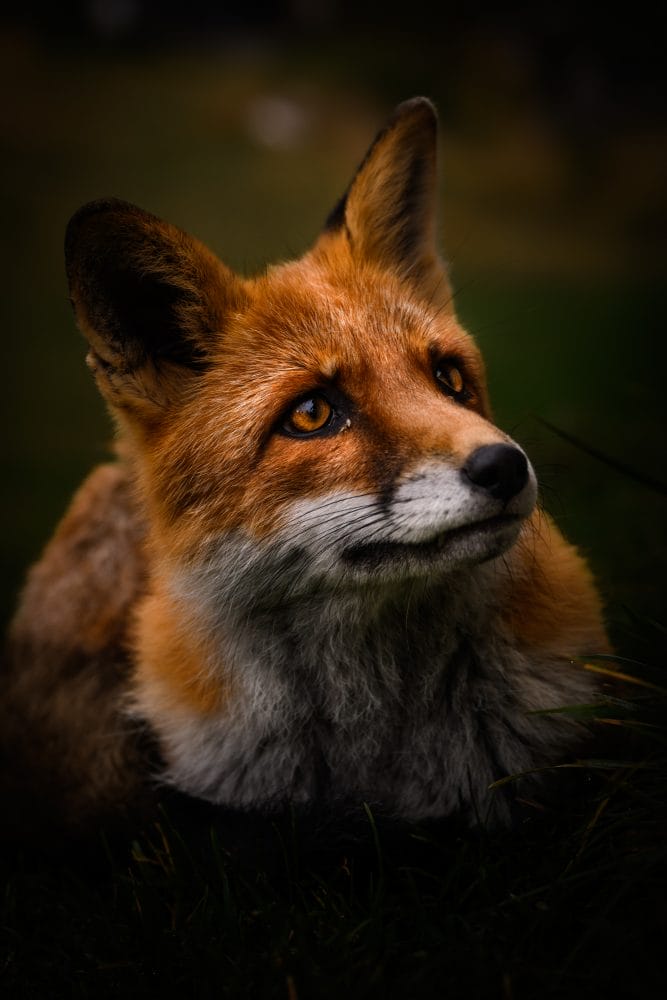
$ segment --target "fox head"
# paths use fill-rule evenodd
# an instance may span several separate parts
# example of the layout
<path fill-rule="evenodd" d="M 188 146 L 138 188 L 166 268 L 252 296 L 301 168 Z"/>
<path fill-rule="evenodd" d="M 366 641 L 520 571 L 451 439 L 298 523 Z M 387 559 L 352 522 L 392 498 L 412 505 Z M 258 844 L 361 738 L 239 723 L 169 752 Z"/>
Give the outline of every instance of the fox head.
<path fill-rule="evenodd" d="M 126 440 L 149 525 L 155 558 L 171 564 L 223 566 L 237 588 L 269 603 L 317 588 L 381 586 L 448 575 L 496 557 L 514 546 L 536 502 L 536 480 L 524 452 L 491 422 L 482 358 L 473 340 L 456 321 L 447 271 L 438 253 L 436 231 L 436 114 L 429 100 L 417 98 L 400 105 L 375 140 L 311 250 L 298 261 L 278 265 L 252 280 L 237 276 L 195 239 L 128 203 L 109 199 L 84 206 L 70 221 L 66 239 L 67 273 L 77 322 L 90 343 L 89 364 Z"/>

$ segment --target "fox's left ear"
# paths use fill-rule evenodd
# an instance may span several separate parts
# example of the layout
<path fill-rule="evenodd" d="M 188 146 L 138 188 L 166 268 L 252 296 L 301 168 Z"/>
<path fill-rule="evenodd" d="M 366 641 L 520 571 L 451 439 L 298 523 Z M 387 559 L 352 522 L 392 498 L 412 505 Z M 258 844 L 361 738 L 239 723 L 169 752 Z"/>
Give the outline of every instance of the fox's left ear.
<path fill-rule="evenodd" d="M 445 267 L 438 253 L 436 234 L 437 180 L 437 116 L 433 104 L 423 96 L 399 104 L 391 118 L 372 144 L 345 194 L 328 218 L 321 241 L 324 245 L 330 237 L 347 239 L 354 259 L 371 261 L 407 280 L 428 300 L 451 309 L 451 291 Z"/>
<path fill-rule="evenodd" d="M 156 414 L 191 390 L 194 379 L 210 365 L 210 352 L 225 331 L 230 317 L 240 306 L 244 297 L 243 283 L 198 240 L 134 205 L 114 198 L 87 204 L 72 217 L 66 230 L 65 253 L 70 295 L 78 324 L 91 345 L 88 360 L 102 394 L 115 409 L 142 415 Z"/>

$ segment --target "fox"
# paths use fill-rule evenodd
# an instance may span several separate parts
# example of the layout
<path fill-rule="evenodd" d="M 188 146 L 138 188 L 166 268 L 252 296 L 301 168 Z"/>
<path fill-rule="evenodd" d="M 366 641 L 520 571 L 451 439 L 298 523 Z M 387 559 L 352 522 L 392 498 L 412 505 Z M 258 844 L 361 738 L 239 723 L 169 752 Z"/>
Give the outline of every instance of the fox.
<path fill-rule="evenodd" d="M 234 272 L 194 237 L 127 202 L 111 198 L 86 204 L 70 219 L 65 238 L 66 272 L 76 321 L 88 344 L 87 361 L 116 426 L 115 457 L 90 473 L 26 581 L 7 639 L 2 745 L 16 814 L 76 834 L 150 813 L 163 790 L 232 810 L 267 813 L 285 807 L 371 808 L 404 822 L 456 817 L 469 826 L 511 824 L 519 797 L 540 796 L 549 769 L 576 753 L 588 734 L 564 707 L 595 702 L 600 693 L 580 657 L 608 650 L 601 600 L 587 562 L 563 536 L 539 503 L 537 476 L 524 450 L 493 422 L 482 355 L 457 318 L 448 268 L 438 248 L 438 115 L 431 100 L 418 96 L 399 105 L 375 139 L 313 244 L 304 255 L 249 278 Z"/>

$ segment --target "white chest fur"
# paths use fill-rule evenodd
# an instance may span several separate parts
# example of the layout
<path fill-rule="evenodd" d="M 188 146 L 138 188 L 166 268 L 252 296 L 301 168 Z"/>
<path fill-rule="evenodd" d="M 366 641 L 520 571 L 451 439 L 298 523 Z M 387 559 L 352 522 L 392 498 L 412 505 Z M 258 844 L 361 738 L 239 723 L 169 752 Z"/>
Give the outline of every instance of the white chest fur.
<path fill-rule="evenodd" d="M 489 793 L 488 786 L 499 778 L 556 761 L 576 734 L 573 726 L 562 718 L 530 714 L 535 710 L 553 708 L 590 698 L 588 679 L 555 657 L 533 658 L 497 629 L 494 597 L 504 568 L 498 559 L 436 584 L 419 582 L 374 602 L 366 591 L 325 594 L 267 610 L 259 608 L 242 620 L 230 605 L 218 599 L 202 600 L 205 589 L 199 581 L 199 607 L 208 608 L 206 627 L 218 629 L 220 657 L 235 692 L 225 711 L 211 717 L 186 710 L 156 714 L 154 703 L 137 692 L 138 710 L 158 732 L 167 766 L 165 780 L 190 794 L 237 808 L 269 808 L 284 802 L 369 802 L 391 814 L 415 819 L 461 812 L 471 819 L 507 819 L 509 807 L 503 794 Z"/>

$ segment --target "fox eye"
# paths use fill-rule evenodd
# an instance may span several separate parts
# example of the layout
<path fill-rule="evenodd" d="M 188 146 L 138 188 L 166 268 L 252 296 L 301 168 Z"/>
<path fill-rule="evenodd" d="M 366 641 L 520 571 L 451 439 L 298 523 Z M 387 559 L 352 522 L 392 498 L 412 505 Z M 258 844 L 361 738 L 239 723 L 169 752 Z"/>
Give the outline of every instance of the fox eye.
<path fill-rule="evenodd" d="M 458 366 L 452 362 L 445 360 L 437 365 L 435 369 L 435 377 L 443 391 L 459 402 L 464 403 L 470 398 L 471 394 L 467 386 L 463 376 Z"/>
<path fill-rule="evenodd" d="M 323 430 L 329 425 L 333 418 L 334 410 L 332 406 L 324 396 L 318 393 L 302 399 L 292 408 L 283 424 L 283 428 L 287 433 L 300 436 L 313 434 Z"/>

